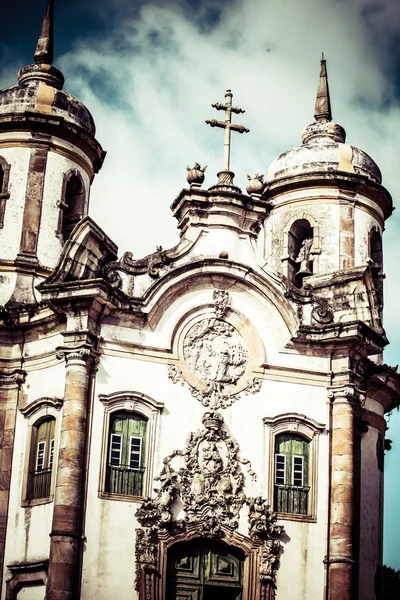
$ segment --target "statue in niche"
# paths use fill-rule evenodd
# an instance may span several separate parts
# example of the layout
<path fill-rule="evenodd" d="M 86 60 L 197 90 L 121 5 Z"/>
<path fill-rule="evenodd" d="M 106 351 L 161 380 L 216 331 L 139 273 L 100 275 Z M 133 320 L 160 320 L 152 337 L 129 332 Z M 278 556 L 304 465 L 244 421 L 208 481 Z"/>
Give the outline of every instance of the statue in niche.
<path fill-rule="evenodd" d="M 296 259 L 295 258 L 296 262 L 299 262 L 306 261 L 310 260 L 310 254 L 313 243 L 313 239 L 312 237 L 308 237 L 303 240 L 303 241 L 300 248 L 299 253 Z"/>

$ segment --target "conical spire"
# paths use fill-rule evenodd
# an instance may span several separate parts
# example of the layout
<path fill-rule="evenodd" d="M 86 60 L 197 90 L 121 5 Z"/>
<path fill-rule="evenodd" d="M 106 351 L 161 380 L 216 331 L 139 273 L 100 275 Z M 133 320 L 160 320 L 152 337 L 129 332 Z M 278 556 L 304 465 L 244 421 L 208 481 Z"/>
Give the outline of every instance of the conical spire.
<path fill-rule="evenodd" d="M 332 115 L 331 110 L 329 89 L 326 65 L 326 61 L 324 57 L 324 53 L 322 53 L 321 66 L 316 99 L 314 116 L 316 121 L 323 122 L 327 122 L 332 120 Z"/>
<path fill-rule="evenodd" d="M 34 59 L 37 64 L 42 64 L 42 63 L 51 65 L 53 61 L 54 47 L 54 0 L 48 0 L 47 10 L 43 20 L 42 26 L 35 53 L 34 55 Z"/>

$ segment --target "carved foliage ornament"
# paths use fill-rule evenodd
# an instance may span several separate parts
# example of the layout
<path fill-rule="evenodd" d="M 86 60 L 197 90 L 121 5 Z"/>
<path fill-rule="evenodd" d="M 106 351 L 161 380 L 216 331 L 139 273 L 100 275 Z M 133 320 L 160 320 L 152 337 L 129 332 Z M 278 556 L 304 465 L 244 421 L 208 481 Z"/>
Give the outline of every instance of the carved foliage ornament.
<path fill-rule="evenodd" d="M 173 535 L 185 529 L 188 524 L 198 524 L 198 535 L 207 538 L 223 537 L 222 525 L 234 531 L 238 526 L 240 511 L 245 503 L 249 505 L 249 536 L 263 545 L 260 575 L 260 580 L 274 584 L 276 570 L 279 566 L 280 544 L 279 539 L 284 529 L 276 524 L 276 517 L 262 498 L 247 498 L 244 491 L 245 481 L 242 464 L 252 479 L 257 478 L 249 461 L 240 457 L 238 443 L 229 433 L 223 430 L 224 419 L 221 414 L 214 412 L 205 412 L 202 420 L 204 428 L 189 434 L 186 446 L 183 450 L 176 450 L 163 461 L 164 465 L 160 474 L 156 479 L 160 484 L 154 499 L 146 498 L 136 513 L 137 518 L 142 527 L 137 530 L 136 545 L 137 581 L 141 570 L 147 572 L 155 569 L 157 561 L 157 537 L 159 532 L 166 529 Z M 183 513 L 183 518 L 177 518 Z"/>

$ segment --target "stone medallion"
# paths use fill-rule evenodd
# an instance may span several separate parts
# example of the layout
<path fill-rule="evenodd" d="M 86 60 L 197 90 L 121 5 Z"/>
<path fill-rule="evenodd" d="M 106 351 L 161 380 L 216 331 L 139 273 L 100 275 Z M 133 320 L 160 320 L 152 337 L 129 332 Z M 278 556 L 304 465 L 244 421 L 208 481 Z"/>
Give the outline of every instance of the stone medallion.
<path fill-rule="evenodd" d="M 184 365 L 168 365 L 168 376 L 173 383 L 188 384 L 192 395 L 205 406 L 212 409 L 225 408 L 231 404 L 240 397 L 239 393 L 254 394 L 260 390 L 262 381 L 258 378 L 247 379 L 246 374 L 249 370 L 249 351 L 246 343 L 242 336 L 232 323 L 227 320 L 229 297 L 227 290 L 214 289 L 213 294 L 214 311 L 205 316 L 190 326 L 183 339 L 182 350 Z"/>
<path fill-rule="evenodd" d="M 198 379 L 201 383 L 209 387 L 215 383 L 220 384 L 236 384 L 245 371 L 249 360 L 248 352 L 243 339 L 238 332 L 231 324 L 216 318 L 206 318 L 195 324 L 188 332 L 185 338 L 183 348 L 185 360 L 188 368 Z"/>

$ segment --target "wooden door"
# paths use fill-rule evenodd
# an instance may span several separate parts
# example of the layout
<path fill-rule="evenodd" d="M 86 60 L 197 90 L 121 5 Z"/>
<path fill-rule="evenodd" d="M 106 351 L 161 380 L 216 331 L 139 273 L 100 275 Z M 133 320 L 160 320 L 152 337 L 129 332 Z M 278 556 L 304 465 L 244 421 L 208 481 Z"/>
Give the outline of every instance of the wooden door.
<path fill-rule="evenodd" d="M 189 542 L 178 543 L 169 550 L 168 555 L 167 596 L 168 600 L 223 600 L 242 600 L 243 572 L 243 558 L 240 552 L 216 542 L 200 540 Z"/>

